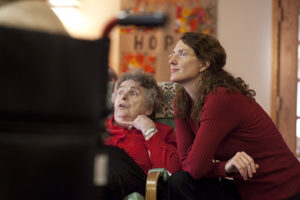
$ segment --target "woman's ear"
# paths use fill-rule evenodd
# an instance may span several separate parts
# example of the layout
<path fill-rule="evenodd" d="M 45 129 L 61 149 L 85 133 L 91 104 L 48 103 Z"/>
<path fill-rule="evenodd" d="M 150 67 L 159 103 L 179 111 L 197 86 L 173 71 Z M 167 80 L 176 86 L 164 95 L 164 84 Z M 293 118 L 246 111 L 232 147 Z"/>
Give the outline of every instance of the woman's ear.
<path fill-rule="evenodd" d="M 210 62 L 208 61 L 204 61 L 206 62 L 202 62 L 199 69 L 199 72 L 202 72 L 206 70 L 206 69 L 210 67 Z"/>

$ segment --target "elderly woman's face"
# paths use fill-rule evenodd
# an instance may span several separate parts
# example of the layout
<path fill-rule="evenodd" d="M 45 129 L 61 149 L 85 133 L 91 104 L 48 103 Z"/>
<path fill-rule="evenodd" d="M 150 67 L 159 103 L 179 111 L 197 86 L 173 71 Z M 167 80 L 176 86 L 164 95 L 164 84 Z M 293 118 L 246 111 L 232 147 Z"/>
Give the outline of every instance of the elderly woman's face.
<path fill-rule="evenodd" d="M 151 114 L 153 109 L 152 108 L 148 108 L 146 104 L 146 89 L 139 84 L 138 82 L 131 80 L 127 80 L 123 82 L 122 82 L 119 88 L 116 92 L 116 96 L 114 102 L 114 116 L 115 120 L 119 125 L 126 124 L 126 122 L 132 122 L 138 115 L 142 114 L 149 115 Z"/>

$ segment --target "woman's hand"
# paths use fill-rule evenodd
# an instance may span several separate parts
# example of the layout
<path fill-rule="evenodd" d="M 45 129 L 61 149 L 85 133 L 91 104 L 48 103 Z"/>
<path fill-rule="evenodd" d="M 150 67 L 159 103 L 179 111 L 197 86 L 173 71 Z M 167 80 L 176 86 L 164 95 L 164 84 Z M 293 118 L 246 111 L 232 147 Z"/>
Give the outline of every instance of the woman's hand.
<path fill-rule="evenodd" d="M 145 133 L 149 128 L 156 128 L 155 123 L 150 118 L 143 114 L 140 115 L 139 114 L 131 124 L 133 126 L 137 129 L 141 131 L 143 132 L 141 133 Z"/>
<path fill-rule="evenodd" d="M 226 163 L 225 168 L 225 170 L 227 174 L 238 172 L 239 172 L 244 179 L 245 180 L 249 179 L 247 178 L 252 178 L 254 173 L 256 173 L 256 169 L 259 167 L 257 163 L 256 165 L 254 161 L 249 155 L 244 152 L 238 152 Z"/>

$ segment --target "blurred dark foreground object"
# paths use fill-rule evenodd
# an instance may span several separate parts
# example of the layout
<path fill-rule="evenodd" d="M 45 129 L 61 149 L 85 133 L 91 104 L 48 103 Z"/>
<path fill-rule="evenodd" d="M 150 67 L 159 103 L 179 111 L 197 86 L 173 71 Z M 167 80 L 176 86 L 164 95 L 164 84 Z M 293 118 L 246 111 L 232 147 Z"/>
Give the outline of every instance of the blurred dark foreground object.
<path fill-rule="evenodd" d="M 105 99 L 108 69 L 107 65 L 109 42 L 108 38 L 92 41 L 78 40 L 63 36 L 25 30 L 0 27 L 0 89 L 1 93 L 0 104 L 0 200 L 7 200 L 70 200 L 93 199 L 93 181 L 94 159 L 104 127 L 99 126 L 99 121 L 106 116 Z"/>

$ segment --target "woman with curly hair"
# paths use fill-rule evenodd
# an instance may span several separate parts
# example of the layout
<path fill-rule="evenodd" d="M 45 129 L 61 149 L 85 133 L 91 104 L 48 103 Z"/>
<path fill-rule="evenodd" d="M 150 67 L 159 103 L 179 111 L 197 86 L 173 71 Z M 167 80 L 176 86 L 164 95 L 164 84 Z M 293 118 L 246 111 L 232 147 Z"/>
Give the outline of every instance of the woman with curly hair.
<path fill-rule="evenodd" d="M 169 180 L 169 199 L 238 199 L 261 200 L 270 199 L 274 200 L 293 199 L 300 199 L 300 163 L 290 150 L 272 120 L 259 104 L 255 100 L 255 91 L 249 88 L 247 84 L 240 78 L 236 78 L 223 69 L 226 63 L 226 54 L 224 49 L 216 38 L 208 34 L 192 32 L 187 32 L 179 40 L 171 54 L 169 60 L 171 71 L 171 81 L 178 83 L 182 86 L 177 93 L 175 101 L 175 113 L 176 135 L 179 155 L 183 171 L 173 174 Z M 231 177 L 232 181 L 223 178 L 226 177 Z"/>

